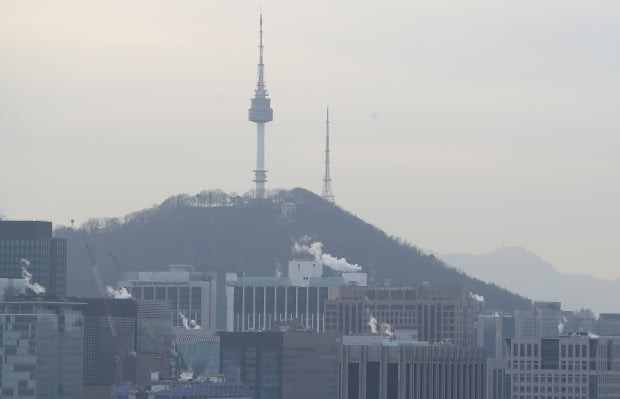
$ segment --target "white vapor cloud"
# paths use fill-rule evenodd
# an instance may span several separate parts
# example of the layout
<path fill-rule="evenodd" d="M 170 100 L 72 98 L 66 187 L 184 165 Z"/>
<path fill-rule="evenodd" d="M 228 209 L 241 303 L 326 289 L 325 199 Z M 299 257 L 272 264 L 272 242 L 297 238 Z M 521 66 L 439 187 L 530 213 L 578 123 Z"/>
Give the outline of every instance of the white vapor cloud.
<path fill-rule="evenodd" d="M 326 266 L 336 271 L 345 272 L 358 272 L 362 271 L 362 267 L 357 264 L 352 264 L 347 261 L 346 258 L 338 258 L 323 252 L 323 244 L 320 242 L 314 242 L 310 243 L 310 237 L 304 236 L 299 241 L 295 242 L 293 251 L 296 253 L 303 253 L 312 255 L 317 262 L 321 262 Z"/>
<path fill-rule="evenodd" d="M 26 282 L 26 286 L 32 290 L 36 294 L 42 294 L 46 292 L 45 287 L 37 283 L 31 283 L 32 275 L 27 269 L 30 265 L 30 261 L 24 258 L 20 259 L 20 264 L 22 268 L 22 272 L 21 273 L 22 277 Z"/>
<path fill-rule="evenodd" d="M 120 288 L 116 290 L 112 287 L 110 286 L 106 286 L 106 291 L 108 295 L 116 299 L 125 299 L 132 298 L 132 296 L 130 292 L 124 287 L 120 287 Z"/>

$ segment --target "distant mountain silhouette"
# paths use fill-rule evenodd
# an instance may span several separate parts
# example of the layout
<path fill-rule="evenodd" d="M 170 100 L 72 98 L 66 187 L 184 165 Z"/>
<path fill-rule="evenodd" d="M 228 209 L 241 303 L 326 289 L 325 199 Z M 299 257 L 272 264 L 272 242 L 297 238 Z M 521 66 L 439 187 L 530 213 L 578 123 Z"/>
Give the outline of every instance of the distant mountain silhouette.
<path fill-rule="evenodd" d="M 219 191 L 204 192 L 195 196 L 181 195 L 171 197 L 158 206 L 129 215 L 121 219 L 90 220 L 78 229 L 58 228 L 55 235 L 68 239 L 68 291 L 71 296 L 94 296 L 97 290 L 85 247 L 88 243 L 95 253 L 103 283 L 114 285 L 119 278 L 111 253 L 115 257 L 123 270 L 165 270 L 169 264 L 193 264 L 197 269 L 220 272 L 220 282 L 225 272 L 244 271 L 251 275 L 274 276 L 277 262 L 285 270 L 289 259 L 293 258 L 292 249 L 294 241 L 304 236 L 324 243 L 324 251 L 338 257 L 346 257 L 349 262 L 361 265 L 374 283 L 383 284 L 384 279 L 391 279 L 393 285 L 409 285 L 427 282 L 439 285 L 465 286 L 486 298 L 487 308 L 501 310 L 524 309 L 530 306 L 529 300 L 499 287 L 468 276 L 445 264 L 434 256 L 425 254 L 413 246 L 387 234 L 339 207 L 304 189 L 277 192 L 269 201 L 257 202 L 245 197 L 232 196 Z M 296 211 L 293 217 L 287 218 L 282 215 L 281 205 L 287 202 L 296 204 Z M 223 291 L 220 287 L 219 298 L 223 300 Z M 220 312 L 224 304 L 220 301 Z"/>
<path fill-rule="evenodd" d="M 546 300 L 561 301 L 564 309 L 573 310 L 584 308 L 589 308 L 598 313 L 618 311 L 617 303 L 620 299 L 620 280 L 605 280 L 587 275 L 568 275 L 560 273 L 549 263 L 532 253 L 521 247 L 505 247 L 480 255 L 463 254 L 437 255 L 442 259 L 453 266 L 471 275 L 486 281 L 491 281 L 510 290 L 514 290 L 535 300 Z"/>

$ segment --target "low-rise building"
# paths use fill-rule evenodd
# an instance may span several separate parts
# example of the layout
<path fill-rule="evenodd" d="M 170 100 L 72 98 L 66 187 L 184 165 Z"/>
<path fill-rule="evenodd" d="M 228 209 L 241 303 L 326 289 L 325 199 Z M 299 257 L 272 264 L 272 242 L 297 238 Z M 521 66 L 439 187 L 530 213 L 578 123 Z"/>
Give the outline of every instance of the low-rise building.
<path fill-rule="evenodd" d="M 359 334 L 372 333 L 375 327 L 380 330 L 383 324 L 386 328 L 407 329 L 414 329 L 418 331 L 420 341 L 445 342 L 466 346 L 474 344 L 474 300 L 469 290 L 463 287 L 451 287 L 424 285 L 415 287 L 389 286 L 361 287 L 338 287 L 330 288 L 328 298 L 325 302 L 325 331 L 343 334 Z"/>
<path fill-rule="evenodd" d="M 369 398 L 382 399 L 402 398 L 411 399 L 485 399 L 486 354 L 483 348 L 467 347 L 418 341 L 410 331 L 397 329 L 394 336 L 371 335 L 353 336 L 344 336 L 340 362 L 340 398 L 347 399 Z"/>
<path fill-rule="evenodd" d="M 620 337 L 595 337 L 584 334 L 571 334 L 552 338 L 526 337 L 506 339 L 506 386 L 505 399 L 563 399 L 617 399 L 620 395 Z"/>
<path fill-rule="evenodd" d="M 216 329 L 216 277 L 215 273 L 195 271 L 192 265 L 169 265 L 169 271 L 150 272 L 144 271 L 124 273 L 123 280 L 117 283 L 119 288 L 124 287 L 131 293 L 132 297 L 138 300 L 160 301 L 168 303 L 172 312 L 172 318 L 173 326 L 182 326 L 184 320 L 195 323 L 205 329 Z"/>
<path fill-rule="evenodd" d="M 343 286 L 367 286 L 367 274 L 360 272 L 341 272 L 328 275 L 324 272 L 323 263 L 313 260 L 291 260 L 288 265 L 288 275 L 272 277 L 251 277 L 241 273 L 226 273 L 227 331 L 237 331 L 270 330 L 275 323 L 291 320 L 298 320 L 304 328 L 320 332 L 325 331 L 324 304 L 328 297 L 328 288 Z"/>

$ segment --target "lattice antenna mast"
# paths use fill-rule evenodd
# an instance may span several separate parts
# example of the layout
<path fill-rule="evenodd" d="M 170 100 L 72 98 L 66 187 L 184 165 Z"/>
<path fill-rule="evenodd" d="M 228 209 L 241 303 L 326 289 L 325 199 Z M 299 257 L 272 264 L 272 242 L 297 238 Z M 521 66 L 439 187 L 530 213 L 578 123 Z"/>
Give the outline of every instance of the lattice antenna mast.
<path fill-rule="evenodd" d="M 330 127 L 329 112 L 329 108 L 327 108 L 326 127 L 326 138 L 325 161 L 325 172 L 323 180 L 323 184 L 322 197 L 327 201 L 333 203 L 334 201 L 334 196 L 331 183 L 332 182 L 330 170 Z"/>

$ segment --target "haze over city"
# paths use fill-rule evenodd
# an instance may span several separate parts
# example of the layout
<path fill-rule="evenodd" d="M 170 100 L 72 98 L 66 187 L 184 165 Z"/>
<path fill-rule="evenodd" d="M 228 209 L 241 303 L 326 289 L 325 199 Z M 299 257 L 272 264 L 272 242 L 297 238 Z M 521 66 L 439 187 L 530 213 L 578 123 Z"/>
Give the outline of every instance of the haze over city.
<path fill-rule="evenodd" d="M 422 248 L 442 252 L 483 253 L 503 245 L 519 245 L 531 250 L 565 273 L 586 273 L 605 278 L 620 278 L 617 236 L 619 221 L 620 179 L 618 93 L 620 5 L 614 1 L 424 2 L 319 1 L 303 3 L 264 1 L 266 82 L 275 116 L 266 133 L 267 189 L 305 187 L 320 194 L 323 163 L 325 106 L 329 106 L 332 120 L 332 175 L 337 204 L 389 232 Z M 248 101 L 256 84 L 258 3 L 186 1 L 58 1 L 5 1 L 0 4 L 0 124 L 3 132 L 0 144 L 0 212 L 11 219 L 43 219 L 67 226 L 72 218 L 79 224 L 92 217 L 119 216 L 162 202 L 167 196 L 216 188 L 243 193 L 252 188 L 256 141 L 254 124 L 247 121 Z"/>

